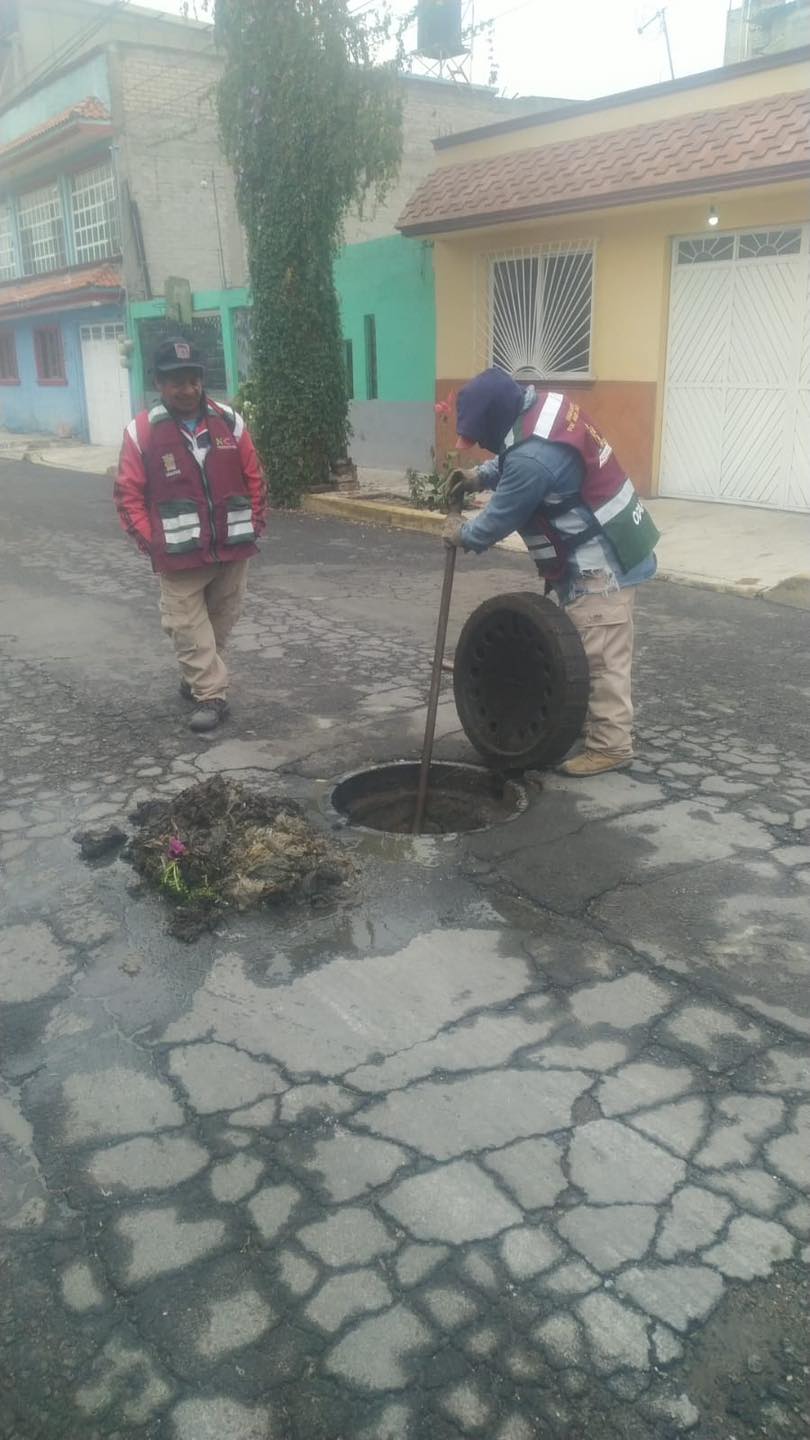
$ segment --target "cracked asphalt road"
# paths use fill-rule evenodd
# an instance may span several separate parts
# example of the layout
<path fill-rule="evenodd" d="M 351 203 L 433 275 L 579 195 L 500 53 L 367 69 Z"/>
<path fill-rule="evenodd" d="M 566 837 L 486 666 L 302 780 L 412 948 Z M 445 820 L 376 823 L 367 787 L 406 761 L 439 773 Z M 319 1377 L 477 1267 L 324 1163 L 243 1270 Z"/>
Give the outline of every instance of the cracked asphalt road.
<path fill-rule="evenodd" d="M 6 462 L 0 466 L 2 725 L 0 1000 L 0 1436 L 10 1440 L 432 1440 L 661 1440 L 688 1432 L 702 1440 L 805 1436 L 810 1428 L 808 1304 L 810 1297 L 810 784 L 807 731 L 810 667 L 804 614 L 659 583 L 639 596 L 639 755 L 633 771 L 582 783 L 544 775 L 517 821 L 457 840 L 339 835 L 355 854 L 358 882 L 332 906 L 234 918 L 191 948 L 166 937 L 158 903 L 131 895 L 125 862 L 84 866 L 70 837 L 79 824 L 122 820 L 139 800 L 218 771 L 292 795 L 327 826 L 330 782 L 351 767 L 418 752 L 441 565 L 435 539 L 276 516 L 234 642 L 234 719 L 212 744 L 189 736 L 148 570 L 118 534 L 106 481 Z M 534 584 L 525 561 L 501 554 L 460 564 L 453 627 L 485 596 Z M 471 759 L 448 693 L 440 708 L 440 757 Z"/>

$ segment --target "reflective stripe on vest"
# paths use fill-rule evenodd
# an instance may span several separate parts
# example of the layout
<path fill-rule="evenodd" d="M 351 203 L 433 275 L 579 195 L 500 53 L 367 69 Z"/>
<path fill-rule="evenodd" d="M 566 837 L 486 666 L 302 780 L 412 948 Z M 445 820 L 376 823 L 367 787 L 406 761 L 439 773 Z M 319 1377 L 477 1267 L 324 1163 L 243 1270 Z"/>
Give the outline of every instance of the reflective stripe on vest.
<path fill-rule="evenodd" d="M 532 531 L 540 530 L 555 547 L 554 560 L 534 544 L 531 551 L 538 565 L 559 570 L 574 554 L 583 568 L 601 568 L 610 560 L 601 538 L 609 542 L 621 569 L 626 573 L 651 554 L 660 535 L 629 478 L 621 468 L 612 449 L 576 403 L 559 391 L 540 392 L 531 406 L 517 420 L 506 446 L 535 437 L 571 447 L 579 454 L 584 466 L 584 477 L 578 494 L 556 508 L 549 495 L 528 522 Z"/>
<path fill-rule="evenodd" d="M 625 509 L 637 501 L 637 493 L 631 481 L 627 479 L 617 493 L 592 512 L 602 528 Z"/>
<path fill-rule="evenodd" d="M 134 423 L 135 439 L 141 451 L 147 479 L 146 498 L 153 535 L 152 561 L 158 572 L 179 570 L 254 553 L 255 535 L 250 497 L 246 492 L 247 480 L 242 470 L 235 433 L 239 428 L 232 413 L 210 401 L 204 421 L 193 434 L 185 431 L 161 405 L 139 413 Z M 204 435 L 210 443 L 202 445 Z"/>
<path fill-rule="evenodd" d="M 565 399 L 563 394 L 556 392 L 549 392 L 545 399 L 534 427 L 533 433 L 540 438 L 548 439 Z"/>

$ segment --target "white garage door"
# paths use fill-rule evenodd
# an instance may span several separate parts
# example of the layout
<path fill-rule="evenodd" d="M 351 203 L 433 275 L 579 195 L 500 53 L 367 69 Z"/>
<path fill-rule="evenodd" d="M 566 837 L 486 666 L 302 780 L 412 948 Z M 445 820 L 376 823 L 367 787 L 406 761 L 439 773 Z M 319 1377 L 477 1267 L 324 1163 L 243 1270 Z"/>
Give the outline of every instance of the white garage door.
<path fill-rule="evenodd" d="M 708 235 L 674 242 L 660 493 L 665 495 L 793 510 L 810 510 L 810 227 L 795 227 Z"/>
<path fill-rule="evenodd" d="M 81 325 L 81 344 L 90 444 L 115 445 L 121 443 L 123 432 L 132 415 L 131 408 L 128 370 L 122 366 L 118 342 L 125 336 L 125 326 L 116 324 Z"/>

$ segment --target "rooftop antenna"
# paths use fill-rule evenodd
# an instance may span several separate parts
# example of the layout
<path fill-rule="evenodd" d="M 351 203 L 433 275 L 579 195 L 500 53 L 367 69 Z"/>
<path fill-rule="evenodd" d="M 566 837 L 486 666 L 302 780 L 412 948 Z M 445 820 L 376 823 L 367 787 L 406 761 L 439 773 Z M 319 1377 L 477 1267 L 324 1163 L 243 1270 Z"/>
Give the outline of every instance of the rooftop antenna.
<path fill-rule="evenodd" d="M 673 64 L 667 20 L 667 7 L 665 6 L 656 11 L 646 22 L 638 27 L 638 34 L 643 35 L 647 29 L 657 21 L 665 40 L 668 62 L 672 81 L 676 78 Z"/>

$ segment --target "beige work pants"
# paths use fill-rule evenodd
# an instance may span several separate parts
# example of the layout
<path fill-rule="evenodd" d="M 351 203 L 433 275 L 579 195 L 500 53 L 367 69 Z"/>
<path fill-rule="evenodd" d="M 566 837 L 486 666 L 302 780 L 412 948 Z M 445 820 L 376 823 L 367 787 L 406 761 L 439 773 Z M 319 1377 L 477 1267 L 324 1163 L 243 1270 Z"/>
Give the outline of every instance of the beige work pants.
<path fill-rule="evenodd" d="M 564 608 L 579 631 L 590 667 L 590 694 L 584 734 L 585 749 L 628 758 L 633 754 L 633 711 L 631 681 L 634 629 L 633 620 L 635 587 L 605 591 L 602 577 L 584 580 L 590 591 Z"/>
<path fill-rule="evenodd" d="M 224 699 L 227 693 L 228 674 L 223 655 L 226 640 L 241 612 L 246 588 L 248 559 L 226 563 L 221 562 L 197 568 L 160 575 L 160 611 L 162 628 L 172 639 L 183 679 L 189 684 L 195 697 L 200 700 Z"/>

